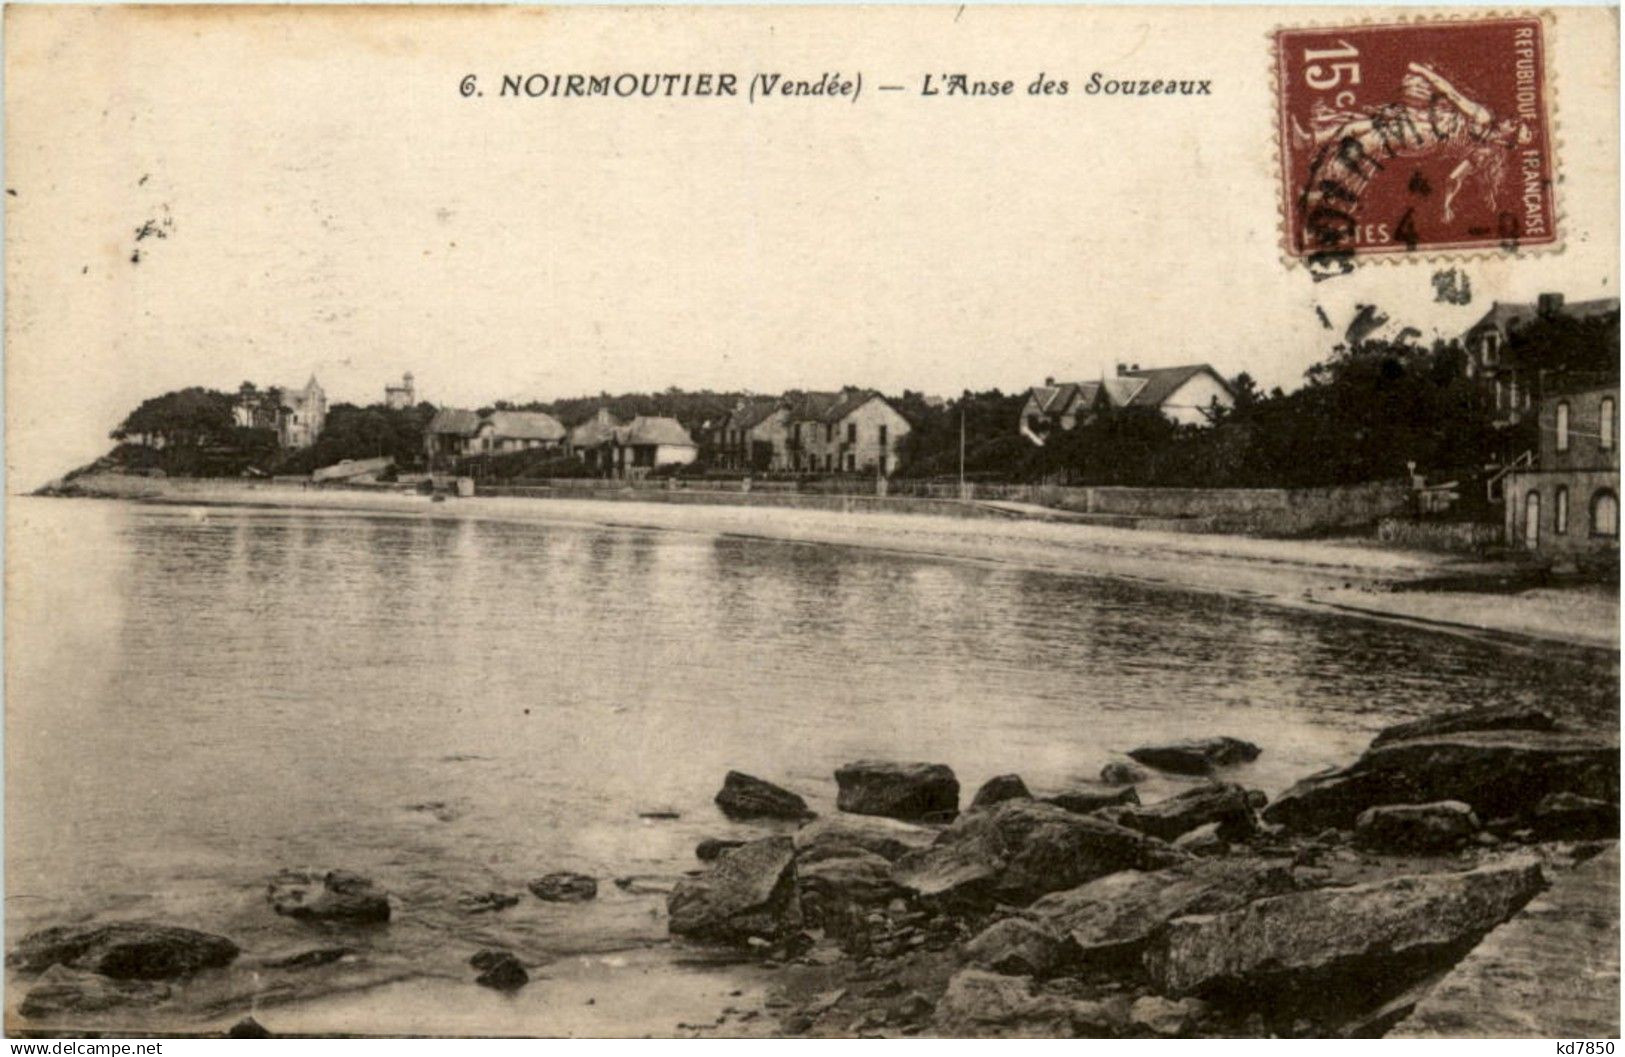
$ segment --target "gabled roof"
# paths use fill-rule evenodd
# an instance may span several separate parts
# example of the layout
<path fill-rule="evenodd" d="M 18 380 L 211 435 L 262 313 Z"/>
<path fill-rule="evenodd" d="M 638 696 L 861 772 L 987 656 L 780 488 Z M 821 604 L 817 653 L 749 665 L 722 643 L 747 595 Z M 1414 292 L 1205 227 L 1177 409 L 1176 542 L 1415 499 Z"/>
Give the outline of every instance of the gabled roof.
<path fill-rule="evenodd" d="M 1209 364 L 1193 364 L 1175 367 L 1126 371 L 1122 377 L 1142 379 L 1144 384 L 1135 391 L 1128 402 L 1128 406 L 1160 408 L 1187 382 L 1198 375 L 1205 373 L 1212 376 L 1227 393 L 1231 387 Z"/>
<path fill-rule="evenodd" d="M 1145 379 L 1132 375 L 1121 375 L 1103 379 L 1100 386 L 1106 397 L 1106 401 L 1110 406 L 1119 407 L 1129 406 L 1139 392 L 1145 385 Z"/>
<path fill-rule="evenodd" d="M 1539 305 L 1535 303 L 1511 303 L 1493 302 L 1491 307 L 1465 334 L 1471 335 L 1490 326 L 1505 335 L 1512 327 L 1531 321 L 1539 315 Z M 1584 319 L 1619 311 L 1621 304 L 1619 298 L 1605 298 L 1581 302 L 1565 303 L 1557 308 L 1557 314 L 1568 318 Z"/>
<path fill-rule="evenodd" d="M 480 423 L 480 417 L 475 411 L 455 408 L 444 407 L 437 410 L 427 428 L 427 432 L 433 434 L 445 434 L 471 437 L 477 433 Z"/>
<path fill-rule="evenodd" d="M 1091 405 L 1097 398 L 1101 388 L 1101 382 L 1077 382 L 1035 387 L 1031 391 L 1038 402 L 1040 412 L 1047 414 L 1064 414 L 1076 404 Z"/>
<path fill-rule="evenodd" d="M 843 394 L 835 392 L 798 392 L 786 394 L 786 399 L 790 407 L 792 419 L 798 421 L 824 421 L 827 413 L 841 398 Z"/>
<path fill-rule="evenodd" d="M 565 438 L 566 429 L 552 416 L 543 412 L 495 411 L 486 416 L 484 422 L 492 426 L 493 436 L 500 438 L 555 440 Z"/>
<path fill-rule="evenodd" d="M 845 390 L 838 399 L 825 413 L 825 421 L 833 423 L 838 422 L 864 405 L 875 399 L 885 399 L 875 390 Z"/>
<path fill-rule="evenodd" d="M 615 442 L 624 446 L 659 445 L 696 447 L 695 442 L 677 420 L 662 416 L 638 416 L 630 423 L 615 430 Z"/>
<path fill-rule="evenodd" d="M 725 428 L 733 430 L 749 430 L 768 418 L 780 408 L 780 400 L 772 398 L 745 401 L 741 406 L 734 410 L 725 423 Z"/>

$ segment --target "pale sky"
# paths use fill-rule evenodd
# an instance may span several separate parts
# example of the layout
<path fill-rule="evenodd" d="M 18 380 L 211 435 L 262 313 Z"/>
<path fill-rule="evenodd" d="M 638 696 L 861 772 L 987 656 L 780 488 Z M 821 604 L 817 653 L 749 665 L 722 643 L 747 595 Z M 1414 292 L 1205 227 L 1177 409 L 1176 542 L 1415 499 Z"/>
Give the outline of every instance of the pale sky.
<path fill-rule="evenodd" d="M 1119 361 L 1156 365 L 1201 361 L 1291 388 L 1337 337 L 1358 303 L 1371 302 L 1429 333 L 1457 334 L 1496 300 L 1528 300 L 1547 289 L 1578 299 L 1618 295 L 1618 26 L 1612 9 L 1561 9 L 1547 27 L 1558 99 L 1561 253 L 1366 265 L 1353 276 L 1318 284 L 1281 261 L 1269 30 L 1279 24 L 1369 17 L 1336 9 L 610 9 L 106 10 L 7 8 L 7 463 L 12 491 L 30 488 L 106 450 L 106 434 L 141 398 L 184 385 L 299 384 L 314 371 L 334 401 L 372 402 L 407 369 L 427 400 L 461 405 L 641 389 L 832 387 L 844 383 L 939 393 L 1098 376 Z M 499 99 L 502 73 L 622 71 L 864 75 L 858 103 L 825 99 Z M 1093 71 L 1112 76 L 1211 79 L 1212 97 L 1114 99 L 1081 92 Z M 1017 82 L 1012 99 L 921 98 L 921 76 L 958 71 Z M 1465 269 L 1476 297 L 1468 307 L 1434 305 L 1429 275 L 1446 264 Z M 1066 98 L 1029 98 L 1023 90 L 1040 73 L 1072 83 Z M 464 99 L 458 81 L 472 72 L 486 94 Z M 135 240 L 150 219 L 167 237 Z"/>

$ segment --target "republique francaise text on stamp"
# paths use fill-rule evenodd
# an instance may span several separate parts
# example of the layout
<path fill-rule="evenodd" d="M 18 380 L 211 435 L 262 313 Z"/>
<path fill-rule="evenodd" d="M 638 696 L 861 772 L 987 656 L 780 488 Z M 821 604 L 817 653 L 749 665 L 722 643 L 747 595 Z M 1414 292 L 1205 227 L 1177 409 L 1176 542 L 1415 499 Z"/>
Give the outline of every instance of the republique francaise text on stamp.
<path fill-rule="evenodd" d="M 1549 97 L 1542 21 L 1534 16 L 1279 30 L 1274 34 L 1286 251 L 1318 276 L 1342 274 L 1360 257 L 1454 250 L 1505 250 L 1555 244 L 1558 239 Z"/>

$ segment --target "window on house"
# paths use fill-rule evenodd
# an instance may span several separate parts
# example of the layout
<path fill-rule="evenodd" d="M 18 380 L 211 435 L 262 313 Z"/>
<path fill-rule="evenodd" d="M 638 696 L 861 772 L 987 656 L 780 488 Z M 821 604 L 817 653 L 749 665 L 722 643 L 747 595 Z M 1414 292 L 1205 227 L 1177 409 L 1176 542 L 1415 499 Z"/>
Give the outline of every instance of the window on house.
<path fill-rule="evenodd" d="M 1558 486 L 1555 491 L 1554 498 L 1554 533 L 1560 535 L 1567 535 L 1569 514 L 1569 489 L 1565 486 Z"/>
<path fill-rule="evenodd" d="M 1616 406 L 1614 398 L 1606 397 L 1600 402 L 1599 445 L 1602 450 L 1610 452 L 1614 447 Z"/>
<path fill-rule="evenodd" d="M 857 438 L 857 425 L 854 421 L 847 424 L 847 443 L 855 443 Z"/>
<path fill-rule="evenodd" d="M 1485 334 L 1482 345 L 1482 361 L 1487 366 L 1494 365 L 1497 361 L 1500 342 L 1500 335 L 1492 332 Z"/>
<path fill-rule="evenodd" d="M 834 436 L 834 423 L 827 423 L 825 431 L 825 442 L 828 443 L 833 442 Z"/>
<path fill-rule="evenodd" d="M 1557 452 L 1566 452 L 1569 448 L 1570 418 L 1570 406 L 1567 401 L 1559 401 L 1556 406 L 1555 413 L 1556 448 Z"/>
<path fill-rule="evenodd" d="M 849 452 L 846 456 L 846 468 L 849 472 L 855 470 L 855 454 Z"/>
<path fill-rule="evenodd" d="M 878 444 L 884 453 L 888 440 L 888 426 L 882 423 L 878 428 Z"/>
<path fill-rule="evenodd" d="M 1497 379 L 1495 385 L 1495 405 L 1498 410 L 1504 409 L 1507 405 L 1507 390 L 1505 380 Z"/>
<path fill-rule="evenodd" d="M 1596 536 L 1611 537 L 1618 537 L 1618 504 L 1616 495 L 1611 490 L 1601 489 L 1592 496 L 1591 511 L 1592 534 Z"/>
<path fill-rule="evenodd" d="M 1526 497 L 1525 506 L 1524 533 L 1524 542 L 1526 547 L 1530 549 L 1536 549 L 1539 544 L 1540 514 L 1540 493 L 1531 491 Z"/>

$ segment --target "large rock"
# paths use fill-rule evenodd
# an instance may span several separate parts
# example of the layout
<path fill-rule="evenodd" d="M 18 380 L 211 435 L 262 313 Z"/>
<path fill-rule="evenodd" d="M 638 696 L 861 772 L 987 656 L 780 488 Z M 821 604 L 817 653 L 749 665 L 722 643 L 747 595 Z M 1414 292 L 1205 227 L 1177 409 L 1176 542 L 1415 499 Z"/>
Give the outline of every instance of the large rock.
<path fill-rule="evenodd" d="M 1218 768 L 1249 762 L 1257 758 L 1261 751 L 1257 745 L 1228 736 L 1215 736 L 1140 747 L 1129 751 L 1127 755 L 1139 763 L 1167 772 L 1190 775 L 1208 775 Z"/>
<path fill-rule="evenodd" d="M 1130 1008 L 1129 1019 L 1133 1026 L 1156 1036 L 1167 1037 L 1179 1037 L 1188 1035 L 1207 1011 L 1207 1004 L 1198 999 L 1187 997 L 1177 1001 L 1154 995 L 1146 995 L 1136 1000 Z"/>
<path fill-rule="evenodd" d="M 815 926 L 843 922 L 848 908 L 882 906 L 901 893 L 893 879 L 891 863 L 879 855 L 858 848 L 825 846 L 797 856 L 795 867 L 800 903 L 807 924 Z"/>
<path fill-rule="evenodd" d="M 1111 817 L 1120 824 L 1169 842 L 1188 832 L 1208 823 L 1218 823 L 1217 836 L 1227 841 L 1245 840 L 1257 831 L 1258 826 L 1247 791 L 1237 784 L 1213 783 L 1193 787 L 1170 798 L 1147 805 L 1131 806 L 1112 812 Z"/>
<path fill-rule="evenodd" d="M 985 808 L 1010 799 L 1031 798 L 1032 794 L 1018 774 L 1004 774 L 990 779 L 979 788 L 971 801 L 970 810 Z"/>
<path fill-rule="evenodd" d="M 118 980 L 97 973 L 70 969 L 60 963 L 47 969 L 29 989 L 17 1010 L 25 1018 L 38 1020 L 97 1013 L 134 1006 L 149 1006 L 165 1000 L 172 994 L 168 985 L 148 980 Z"/>
<path fill-rule="evenodd" d="M 1054 975 L 1074 963 L 1077 954 L 1076 947 L 1068 936 L 1041 922 L 1013 917 L 994 922 L 964 946 L 963 951 L 967 964 L 1007 975 L 1045 977 Z"/>
<path fill-rule="evenodd" d="M 1239 859 L 1211 859 L 1151 872 L 1131 870 L 1114 873 L 1069 890 L 1048 894 L 1030 906 L 1030 914 L 1071 935 L 1085 965 L 1118 964 L 1138 958 L 1146 943 L 1173 918 L 1233 910 L 1255 900 L 1287 893 L 1296 887 L 1289 867 L 1283 860 Z"/>
<path fill-rule="evenodd" d="M 732 819 L 743 820 L 762 818 L 797 820 L 809 817 L 813 814 L 801 796 L 766 781 L 731 769 L 726 775 L 722 789 L 716 794 L 715 801 L 724 814 Z"/>
<path fill-rule="evenodd" d="M 1144 966 L 1165 995 L 1205 994 L 1261 1002 L 1278 993 L 1327 1002 L 1345 994 L 1368 1000 L 1401 990 L 1414 978 L 1460 957 L 1488 931 L 1507 919 L 1542 889 L 1544 881 L 1538 862 L 1516 859 L 1467 872 L 1406 877 L 1338 889 L 1323 889 L 1262 899 L 1228 912 L 1176 918 L 1146 952 Z"/>
<path fill-rule="evenodd" d="M 1550 715 L 1532 707 L 1519 705 L 1502 705 L 1456 711 L 1389 726 L 1378 732 L 1371 743 L 1372 747 L 1397 741 L 1418 739 L 1471 731 L 1500 730 L 1521 730 L 1550 731 L 1557 727 Z"/>
<path fill-rule="evenodd" d="M 56 964 L 120 979 L 167 980 L 190 975 L 203 969 L 225 966 L 237 957 L 240 949 L 228 938 L 175 926 L 136 922 L 121 922 L 98 925 L 77 925 L 53 927 L 26 935 L 8 954 L 6 963 L 24 972 L 41 972 Z"/>
<path fill-rule="evenodd" d="M 939 833 L 938 829 L 876 816 L 846 815 L 832 815 L 809 823 L 795 832 L 794 839 L 798 854 L 804 854 L 815 849 L 831 847 L 848 847 L 872 852 L 892 863 L 909 851 L 930 847 Z"/>
<path fill-rule="evenodd" d="M 1619 753 L 1617 735 L 1600 733 L 1584 735 L 1524 730 L 1487 730 L 1392 742 L 1371 749 L 1349 767 L 1312 776 L 1297 783 L 1265 808 L 1264 820 L 1296 832 L 1317 833 L 1327 828 L 1349 829 L 1366 808 L 1388 804 L 1416 804 L 1447 800 L 1464 801 L 1481 819 L 1526 818 L 1545 795 L 1562 792 L 1618 803 Z"/>
<path fill-rule="evenodd" d="M 1086 814 L 1110 807 L 1140 804 L 1137 789 L 1132 785 L 1109 785 L 1102 783 L 1076 782 L 1061 792 L 1040 798 L 1045 802 L 1054 804 L 1076 813 Z"/>
<path fill-rule="evenodd" d="M 961 970 L 950 980 L 945 993 L 936 1006 L 932 1027 L 934 1035 L 951 1038 L 1058 1038 L 1111 1035 L 1126 1020 L 1126 1010 L 1116 1011 L 1107 1003 L 1081 1001 L 1036 991 L 1030 978 L 1004 975 L 974 968 Z"/>
<path fill-rule="evenodd" d="M 710 863 L 730 851 L 743 845 L 746 841 L 728 838 L 705 838 L 698 842 L 695 848 L 695 856 L 701 861 Z"/>
<path fill-rule="evenodd" d="M 1470 841 L 1481 827 L 1470 806 L 1457 801 L 1443 801 L 1429 804 L 1385 805 L 1368 809 L 1357 818 L 1354 841 L 1358 846 L 1374 851 L 1432 853 L 1453 851 Z"/>
<path fill-rule="evenodd" d="M 285 870 L 272 879 L 268 886 L 267 897 L 276 913 L 303 920 L 365 924 L 387 922 L 391 912 L 387 895 L 368 878 L 343 870 L 320 872 Z"/>
<path fill-rule="evenodd" d="M 1527 822 L 1537 839 L 1546 840 L 1573 840 L 1606 839 L 1618 840 L 1620 832 L 1620 816 L 1618 804 L 1581 796 L 1566 792 L 1551 793 L 1540 800 Z"/>
<path fill-rule="evenodd" d="M 834 772 L 838 787 L 837 808 L 852 814 L 880 816 L 909 821 L 950 821 L 958 812 L 959 783 L 947 765 L 867 760 L 844 765 Z"/>
<path fill-rule="evenodd" d="M 1024 904 L 1048 892 L 1071 887 L 1123 869 L 1157 869 L 1185 861 L 1186 857 L 1161 841 L 1094 816 L 1077 814 L 1055 805 L 1026 800 L 1012 800 L 985 811 L 968 814 L 946 829 L 929 849 L 904 855 L 897 863 L 893 875 L 899 883 L 919 895 L 932 898 L 979 901 L 991 898 Z"/>
<path fill-rule="evenodd" d="M 791 837 L 775 836 L 751 842 L 718 859 L 712 869 L 702 876 L 682 878 L 667 899 L 670 932 L 676 935 L 738 943 L 753 937 L 770 938 L 800 923 L 800 909 L 796 893 L 795 850 Z"/>

